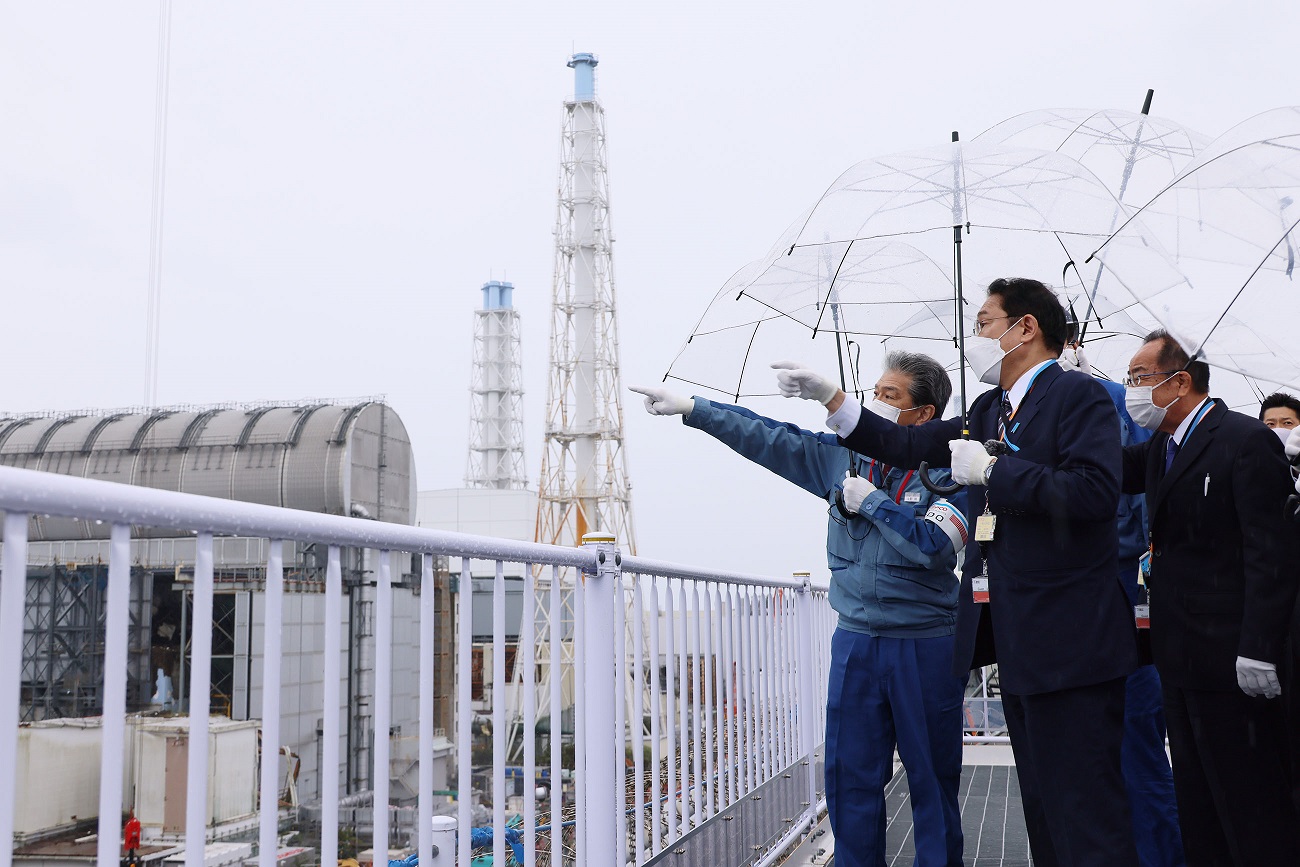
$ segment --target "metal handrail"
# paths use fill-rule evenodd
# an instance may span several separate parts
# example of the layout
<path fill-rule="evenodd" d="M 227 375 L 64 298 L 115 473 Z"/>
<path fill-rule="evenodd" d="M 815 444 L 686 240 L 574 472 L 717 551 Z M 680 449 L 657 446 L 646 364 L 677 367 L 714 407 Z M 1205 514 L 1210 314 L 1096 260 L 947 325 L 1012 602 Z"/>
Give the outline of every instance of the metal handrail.
<path fill-rule="evenodd" d="M 434 572 L 431 554 L 461 557 L 461 582 L 468 582 L 471 559 L 497 561 L 493 589 L 493 689 L 505 685 L 505 561 L 548 566 L 554 583 L 564 566 L 584 570 L 586 577 L 572 588 L 574 635 L 561 636 L 563 598 L 553 582 L 549 595 L 551 666 L 564 665 L 555 647 L 571 639 L 577 734 L 583 771 L 575 820 L 581 853 L 619 853 L 634 839 L 639 860 L 708 820 L 801 757 L 812 757 L 821 727 L 831 618 L 822 587 L 805 577 L 760 576 L 622 555 L 613 540 L 589 538 L 581 548 L 512 541 L 0 466 L 0 513 L 4 513 L 3 571 L 6 577 L 25 574 L 30 516 L 68 517 L 111 525 L 104 669 L 112 674 L 126 669 L 132 526 L 195 534 L 194 623 L 212 623 L 214 535 L 268 539 L 263 638 L 262 744 L 279 745 L 281 629 L 285 586 L 283 541 L 327 545 L 323 708 L 339 707 L 341 548 L 387 551 L 376 561 L 375 618 L 385 624 L 392 622 L 394 552 L 424 553 L 420 570 L 419 666 L 420 740 L 426 747 L 433 740 Z M 125 678 L 112 676 L 105 685 L 98 851 L 104 864 L 115 859 L 124 770 L 122 751 L 108 748 L 125 736 Z M 26 581 L 0 580 L 0 695 L 18 695 Z M 650 660 L 660 659 L 660 623 L 666 628 L 665 714 L 669 775 L 680 781 L 681 800 L 644 814 L 646 778 L 659 775 L 659 666 L 645 666 L 641 635 L 648 632 Z M 626 804 L 618 810 L 626 777 L 622 763 L 629 664 L 633 665 L 635 713 L 643 717 L 642 689 L 651 696 L 653 771 L 641 763 L 646 744 L 640 725 L 632 728 L 637 828 L 629 832 Z M 457 630 L 458 775 L 469 781 L 472 617 L 460 617 Z M 191 748 L 187 761 L 186 864 L 202 867 L 205 819 L 201 790 L 208 775 L 208 750 Z M 189 719 L 191 744 L 207 741 L 210 692 L 210 630 L 195 630 Z M 262 765 L 258 831 L 260 864 L 273 865 L 277 841 L 276 765 Z M 17 713 L 0 722 L 0 839 L 12 832 L 14 746 L 17 742 Z M 393 680 L 392 639 L 374 633 L 375 731 L 389 730 Z M 525 570 L 520 670 L 536 669 L 534 591 L 543 577 Z M 421 763 L 419 853 L 430 856 L 434 833 L 428 821 L 434 771 Z M 386 775 L 374 781 L 374 839 L 381 852 L 389 839 Z M 338 767 L 338 715 L 326 714 L 322 767 Z M 464 798 L 452 834 L 461 838 L 460 864 L 469 864 L 470 799 Z M 337 855 L 337 816 L 325 815 L 321 848 L 328 861 Z M 504 777 L 493 776 L 493 827 L 504 828 Z M 799 829 L 813 821 L 818 794 L 810 768 Z M 525 800 L 527 851 L 535 854 L 536 804 Z M 340 800 L 335 774 L 321 782 L 326 815 Z M 535 692 L 525 692 L 523 731 L 535 730 Z M 376 738 L 372 756 L 375 768 L 388 767 L 388 740 Z M 550 680 L 552 718 L 560 714 L 562 676 Z M 493 702 L 494 731 L 505 732 L 504 703 Z M 647 604 L 664 578 L 666 609 Z M 494 744 L 493 768 L 504 767 L 503 738 Z M 535 770 L 535 742 L 526 739 L 525 766 Z M 551 790 L 552 813 L 563 809 L 563 792 Z M 631 648 L 624 618 L 637 611 Z M 10 867 L 13 854 L 0 845 L 0 867 Z M 494 855 L 504 859 L 503 837 L 493 836 Z M 674 599 L 679 613 L 680 641 L 674 638 Z M 561 751 L 552 750 L 552 771 L 557 777 Z M 702 733 L 702 743 L 687 745 L 690 732 Z M 588 811 L 602 820 L 583 823 Z"/>
<path fill-rule="evenodd" d="M 0 467 L 0 510 L 177 530 L 187 533 L 203 531 L 217 535 L 250 536 L 289 541 L 490 559 L 594 569 L 595 557 L 590 550 L 501 539 L 305 511 L 11 467 Z"/>

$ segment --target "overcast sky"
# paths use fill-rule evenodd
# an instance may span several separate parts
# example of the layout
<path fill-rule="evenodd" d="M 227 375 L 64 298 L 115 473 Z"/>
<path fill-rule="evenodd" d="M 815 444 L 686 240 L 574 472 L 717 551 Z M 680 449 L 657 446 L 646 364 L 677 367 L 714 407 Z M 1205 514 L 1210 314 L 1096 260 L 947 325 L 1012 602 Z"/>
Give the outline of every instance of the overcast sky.
<path fill-rule="evenodd" d="M 1153 111 L 1213 136 L 1256 111 L 1295 102 L 1300 5 L 1290 2 L 936 3 L 265 3 L 175 4 L 173 21 L 158 401 L 169 404 L 385 394 L 412 434 L 421 489 L 459 486 L 465 470 L 472 314 L 487 278 L 510 279 L 523 320 L 529 475 L 536 480 L 541 456 L 561 111 L 574 77 L 564 63 L 574 50 L 598 54 L 598 94 L 607 111 L 623 383 L 657 382 L 717 287 L 757 255 L 850 164 L 876 154 L 971 136 L 1012 114 L 1043 107 L 1139 108 L 1147 87 L 1157 91 Z M 5 299 L 0 361 L 7 374 L 0 408 L 10 411 L 126 406 L 143 402 L 158 6 L 142 3 L 10 3 L 0 17 L 0 271 Z M 824 504 L 726 453 L 701 433 L 647 415 L 630 399 L 624 409 L 638 546 L 645 556 L 772 574 L 824 567 Z M 815 427 L 818 408 L 786 401 L 757 407 Z"/>

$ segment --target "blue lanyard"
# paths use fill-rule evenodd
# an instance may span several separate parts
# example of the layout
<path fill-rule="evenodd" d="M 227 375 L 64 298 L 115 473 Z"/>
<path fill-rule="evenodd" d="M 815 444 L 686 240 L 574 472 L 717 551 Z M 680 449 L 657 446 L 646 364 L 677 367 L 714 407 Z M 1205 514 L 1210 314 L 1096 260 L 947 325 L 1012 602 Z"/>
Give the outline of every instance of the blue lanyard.
<path fill-rule="evenodd" d="M 1186 444 L 1192 433 L 1202 420 L 1215 405 L 1215 399 L 1209 398 L 1197 414 L 1192 423 L 1184 435 L 1181 442 L 1178 444 L 1179 448 Z"/>
<path fill-rule="evenodd" d="M 1049 361 L 1043 363 L 1034 373 L 1025 392 L 1018 406 L 1014 408 L 1006 420 L 1007 425 L 1011 422 L 1031 393 L 1039 376 L 1051 365 L 1057 362 Z M 1010 434 L 1015 428 L 1008 427 L 1002 437 L 1002 441 L 1014 452 L 1018 452 L 1020 448 L 1011 441 Z M 1004 391 L 1004 398 L 1009 401 L 1009 392 Z"/>

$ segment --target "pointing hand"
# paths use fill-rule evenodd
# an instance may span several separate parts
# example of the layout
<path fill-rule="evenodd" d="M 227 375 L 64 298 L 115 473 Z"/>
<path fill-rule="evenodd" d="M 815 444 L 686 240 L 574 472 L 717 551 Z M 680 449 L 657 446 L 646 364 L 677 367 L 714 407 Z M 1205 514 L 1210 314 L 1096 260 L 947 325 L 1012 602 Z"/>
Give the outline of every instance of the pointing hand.
<path fill-rule="evenodd" d="M 694 399 L 677 396 L 664 387 L 650 386 L 629 386 L 631 391 L 645 396 L 644 405 L 647 412 L 652 415 L 661 416 L 679 415 L 688 416 L 694 407 Z"/>

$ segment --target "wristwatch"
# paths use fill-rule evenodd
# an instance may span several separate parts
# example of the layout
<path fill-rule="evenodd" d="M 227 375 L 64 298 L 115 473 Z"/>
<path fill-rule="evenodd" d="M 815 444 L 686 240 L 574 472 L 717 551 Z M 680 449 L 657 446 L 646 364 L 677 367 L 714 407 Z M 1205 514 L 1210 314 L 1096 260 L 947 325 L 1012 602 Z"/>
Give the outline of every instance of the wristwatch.
<path fill-rule="evenodd" d="M 983 472 L 983 485 L 988 487 L 992 469 L 998 458 L 997 457 L 993 457 L 986 466 Z"/>

